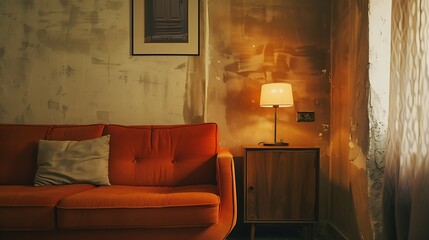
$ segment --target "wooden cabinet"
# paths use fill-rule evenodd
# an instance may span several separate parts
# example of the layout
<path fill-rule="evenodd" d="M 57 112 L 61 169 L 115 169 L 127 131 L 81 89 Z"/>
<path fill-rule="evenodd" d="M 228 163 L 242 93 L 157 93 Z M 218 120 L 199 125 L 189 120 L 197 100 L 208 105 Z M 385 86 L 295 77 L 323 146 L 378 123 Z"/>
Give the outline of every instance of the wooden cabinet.
<path fill-rule="evenodd" d="M 317 223 L 318 217 L 319 148 L 299 148 L 268 146 L 244 146 L 244 223 L 252 223 L 252 237 L 253 239 L 255 223 Z"/>

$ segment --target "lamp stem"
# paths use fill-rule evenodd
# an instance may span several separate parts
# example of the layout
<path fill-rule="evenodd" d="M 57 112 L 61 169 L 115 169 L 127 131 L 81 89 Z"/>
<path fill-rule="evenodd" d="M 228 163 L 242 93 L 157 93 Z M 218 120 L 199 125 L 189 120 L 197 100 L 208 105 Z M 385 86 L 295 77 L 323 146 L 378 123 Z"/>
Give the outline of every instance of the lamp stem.
<path fill-rule="evenodd" d="M 274 111 L 275 109 L 274 116 L 274 145 L 277 142 L 276 139 L 277 121 L 277 108 L 280 106 L 278 105 L 273 105 Z"/>

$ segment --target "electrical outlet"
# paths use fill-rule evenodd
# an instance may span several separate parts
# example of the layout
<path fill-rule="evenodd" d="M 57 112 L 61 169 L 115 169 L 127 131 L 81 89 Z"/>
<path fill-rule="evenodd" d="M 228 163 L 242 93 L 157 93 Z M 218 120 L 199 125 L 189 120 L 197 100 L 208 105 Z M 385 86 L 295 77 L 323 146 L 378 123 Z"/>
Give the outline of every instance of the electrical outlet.
<path fill-rule="evenodd" d="M 315 120 L 315 113 L 313 112 L 297 112 L 297 122 L 314 122 Z"/>

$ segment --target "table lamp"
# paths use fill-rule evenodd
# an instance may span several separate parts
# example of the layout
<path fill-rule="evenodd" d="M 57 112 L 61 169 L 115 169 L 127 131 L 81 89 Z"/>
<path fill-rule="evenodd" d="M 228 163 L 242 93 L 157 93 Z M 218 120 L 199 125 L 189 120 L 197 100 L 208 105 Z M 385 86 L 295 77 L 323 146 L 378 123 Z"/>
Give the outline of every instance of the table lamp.
<path fill-rule="evenodd" d="M 293 107 L 293 99 L 292 88 L 291 84 L 287 83 L 270 83 L 261 85 L 260 107 L 269 107 L 274 108 L 274 143 L 264 143 L 265 146 L 288 146 L 289 144 L 283 141 L 277 142 L 276 136 L 277 124 L 277 108 L 289 107 Z"/>

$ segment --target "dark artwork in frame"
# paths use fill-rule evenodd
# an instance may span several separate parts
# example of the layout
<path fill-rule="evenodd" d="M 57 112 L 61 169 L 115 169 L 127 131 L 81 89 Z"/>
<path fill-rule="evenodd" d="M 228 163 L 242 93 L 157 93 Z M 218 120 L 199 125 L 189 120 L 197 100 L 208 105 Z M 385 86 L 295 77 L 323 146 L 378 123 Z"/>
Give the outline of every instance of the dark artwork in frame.
<path fill-rule="evenodd" d="M 132 19 L 132 55 L 199 55 L 199 0 L 133 0 L 132 9 L 133 16 Z"/>

